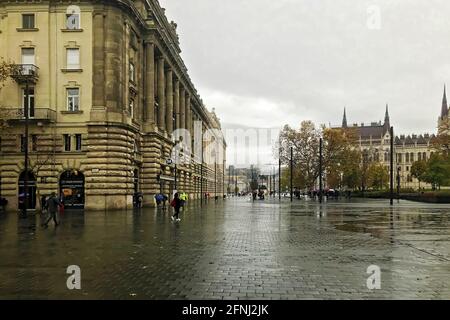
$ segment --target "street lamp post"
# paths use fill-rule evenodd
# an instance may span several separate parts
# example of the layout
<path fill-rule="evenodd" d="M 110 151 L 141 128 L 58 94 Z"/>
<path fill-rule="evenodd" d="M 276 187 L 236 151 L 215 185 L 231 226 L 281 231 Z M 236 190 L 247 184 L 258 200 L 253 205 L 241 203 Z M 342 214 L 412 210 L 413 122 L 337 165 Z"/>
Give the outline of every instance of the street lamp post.
<path fill-rule="evenodd" d="M 26 85 L 25 90 L 25 101 L 24 105 L 25 121 L 25 126 L 24 149 L 24 162 L 25 160 L 24 167 L 24 194 L 22 212 L 22 217 L 25 218 L 27 217 L 28 201 L 29 201 L 28 192 L 28 160 L 29 156 L 28 151 L 28 147 L 29 125 L 29 81 L 27 77 L 25 84 Z"/>
<path fill-rule="evenodd" d="M 235 188 L 234 193 L 236 197 L 237 195 L 237 174 L 236 170 L 234 167 L 235 181 Z"/>
<path fill-rule="evenodd" d="M 216 156 L 215 158 L 214 164 L 215 180 L 215 187 L 214 185 L 215 191 L 215 199 L 217 199 L 217 165 Z"/>
<path fill-rule="evenodd" d="M 319 143 L 319 202 L 322 203 L 323 199 L 323 140 L 324 139 L 320 138 Z"/>
<path fill-rule="evenodd" d="M 292 203 L 293 199 L 293 147 L 290 147 L 290 200 Z"/>
<path fill-rule="evenodd" d="M 278 191 L 279 199 L 281 202 L 281 147 L 279 150 L 279 154 L 278 171 Z"/>
<path fill-rule="evenodd" d="M 222 197 L 226 194 L 225 189 L 225 177 L 226 163 L 224 159 L 223 162 L 223 168 L 222 172 L 223 176 L 222 183 Z"/>
<path fill-rule="evenodd" d="M 391 125 L 390 132 L 390 205 L 393 205 L 394 195 L 394 167 L 393 169 L 394 163 L 394 136 L 393 138 L 394 130 L 392 126 Z"/>
<path fill-rule="evenodd" d="M 399 165 L 397 168 L 397 199 L 399 203 L 400 199 L 400 195 L 401 183 L 401 179 L 400 174 L 401 168 Z"/>

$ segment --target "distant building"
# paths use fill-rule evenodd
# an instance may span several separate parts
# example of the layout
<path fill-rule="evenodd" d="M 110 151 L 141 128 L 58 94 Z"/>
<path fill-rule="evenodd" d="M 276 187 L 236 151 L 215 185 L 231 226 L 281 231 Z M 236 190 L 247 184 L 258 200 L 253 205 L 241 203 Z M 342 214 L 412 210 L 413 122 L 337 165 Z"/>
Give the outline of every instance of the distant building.
<path fill-rule="evenodd" d="M 386 105 L 384 122 L 372 122 L 368 124 L 363 123 L 359 124 L 348 125 L 347 114 L 346 108 L 344 111 L 342 125 L 338 128 L 355 128 L 357 133 L 359 146 L 362 152 L 363 162 L 379 162 L 389 169 L 390 165 L 390 130 L 391 125 L 388 106 Z M 419 181 L 411 176 L 411 167 L 415 161 L 426 160 L 433 154 L 432 141 L 436 136 L 433 134 L 425 134 L 399 135 L 394 138 L 394 146 L 396 155 L 394 160 L 395 174 L 399 173 L 400 179 L 400 184 L 402 188 L 418 188 L 419 186 Z M 444 89 L 441 111 L 438 121 L 438 133 L 444 130 L 448 131 L 450 122 L 450 113 L 446 95 L 446 89 Z M 431 186 L 421 182 L 420 187 L 429 187 Z"/>

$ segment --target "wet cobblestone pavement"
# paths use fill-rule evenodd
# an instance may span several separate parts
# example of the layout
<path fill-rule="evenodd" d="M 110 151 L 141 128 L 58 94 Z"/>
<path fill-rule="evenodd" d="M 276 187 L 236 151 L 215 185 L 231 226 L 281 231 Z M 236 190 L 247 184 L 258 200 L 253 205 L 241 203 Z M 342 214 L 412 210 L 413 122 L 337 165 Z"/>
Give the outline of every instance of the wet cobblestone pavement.
<path fill-rule="evenodd" d="M 240 198 L 206 204 L 202 207 L 192 204 L 181 216 L 182 220 L 179 224 L 171 221 L 168 213 L 147 208 L 141 211 L 65 213 L 61 219 L 61 227 L 44 229 L 40 227 L 41 217 L 37 216 L 20 221 L 15 214 L 0 214 L 0 299 L 215 299 L 450 299 L 450 206 L 423 204 L 403 201 L 391 208 L 385 200 L 317 203 L 313 202 L 283 200 L 281 204 L 275 199 L 253 202 Z M 81 269 L 82 290 L 68 290 L 66 268 L 70 265 L 78 265 Z M 366 288 L 367 269 L 371 264 L 381 267 L 381 290 L 370 290 Z"/>

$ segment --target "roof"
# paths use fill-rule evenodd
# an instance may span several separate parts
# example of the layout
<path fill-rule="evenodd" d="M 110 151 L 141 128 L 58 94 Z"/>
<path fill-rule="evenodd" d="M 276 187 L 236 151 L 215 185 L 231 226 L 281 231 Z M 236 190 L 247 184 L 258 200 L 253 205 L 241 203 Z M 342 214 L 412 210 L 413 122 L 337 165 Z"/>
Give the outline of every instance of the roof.
<path fill-rule="evenodd" d="M 382 138 L 380 137 L 384 136 L 387 131 L 385 127 L 382 125 L 372 125 L 370 126 L 361 126 L 355 127 L 358 131 L 358 135 L 363 139 L 372 137 L 373 138 L 377 137 Z"/>

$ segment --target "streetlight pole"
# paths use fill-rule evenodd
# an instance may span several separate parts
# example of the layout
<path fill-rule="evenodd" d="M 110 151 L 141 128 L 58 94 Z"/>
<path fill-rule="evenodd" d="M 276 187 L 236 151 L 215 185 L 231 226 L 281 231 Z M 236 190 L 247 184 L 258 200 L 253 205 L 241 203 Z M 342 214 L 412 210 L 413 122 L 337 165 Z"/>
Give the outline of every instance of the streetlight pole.
<path fill-rule="evenodd" d="M 237 173 L 235 168 L 234 167 L 235 182 L 235 188 L 234 193 L 236 197 L 237 195 Z"/>
<path fill-rule="evenodd" d="M 393 169 L 394 161 L 394 136 L 393 138 L 394 131 L 393 126 L 391 126 L 390 131 L 390 203 L 391 207 L 393 205 L 394 193 L 394 167 Z"/>
<path fill-rule="evenodd" d="M 22 217 L 25 218 L 27 217 L 28 201 L 29 201 L 28 192 L 28 160 L 29 156 L 28 151 L 28 147 L 29 125 L 29 82 L 27 77 L 25 84 L 26 85 L 25 90 L 25 101 L 24 105 L 25 121 L 25 126 L 24 149 L 24 158 L 25 162 L 24 167 L 25 172 L 24 173 L 24 193 L 22 213 Z"/>
<path fill-rule="evenodd" d="M 203 205 L 203 162 L 204 158 L 203 149 L 203 136 L 202 134 L 201 149 L 201 175 L 200 188 L 201 196 L 200 194 L 201 205 Z"/>
<path fill-rule="evenodd" d="M 397 168 L 397 199 L 399 203 L 400 199 L 401 179 L 400 174 L 401 168 L 399 165 Z"/>
<path fill-rule="evenodd" d="M 322 203 L 323 199 L 323 156 L 323 140 L 324 139 L 320 138 L 319 145 L 319 202 Z"/>
<path fill-rule="evenodd" d="M 222 197 L 226 194 L 225 189 L 225 177 L 226 163 L 224 159 L 223 162 L 223 168 L 222 172 L 223 176 L 222 183 Z"/>
<path fill-rule="evenodd" d="M 217 199 L 217 161 L 215 156 L 215 164 L 214 162 L 215 169 L 214 167 L 215 175 L 215 199 Z"/>
<path fill-rule="evenodd" d="M 293 147 L 290 147 L 290 200 L 292 203 L 293 199 Z"/>
<path fill-rule="evenodd" d="M 278 187 L 279 199 L 281 202 L 281 147 L 279 151 L 279 155 L 278 172 Z"/>

